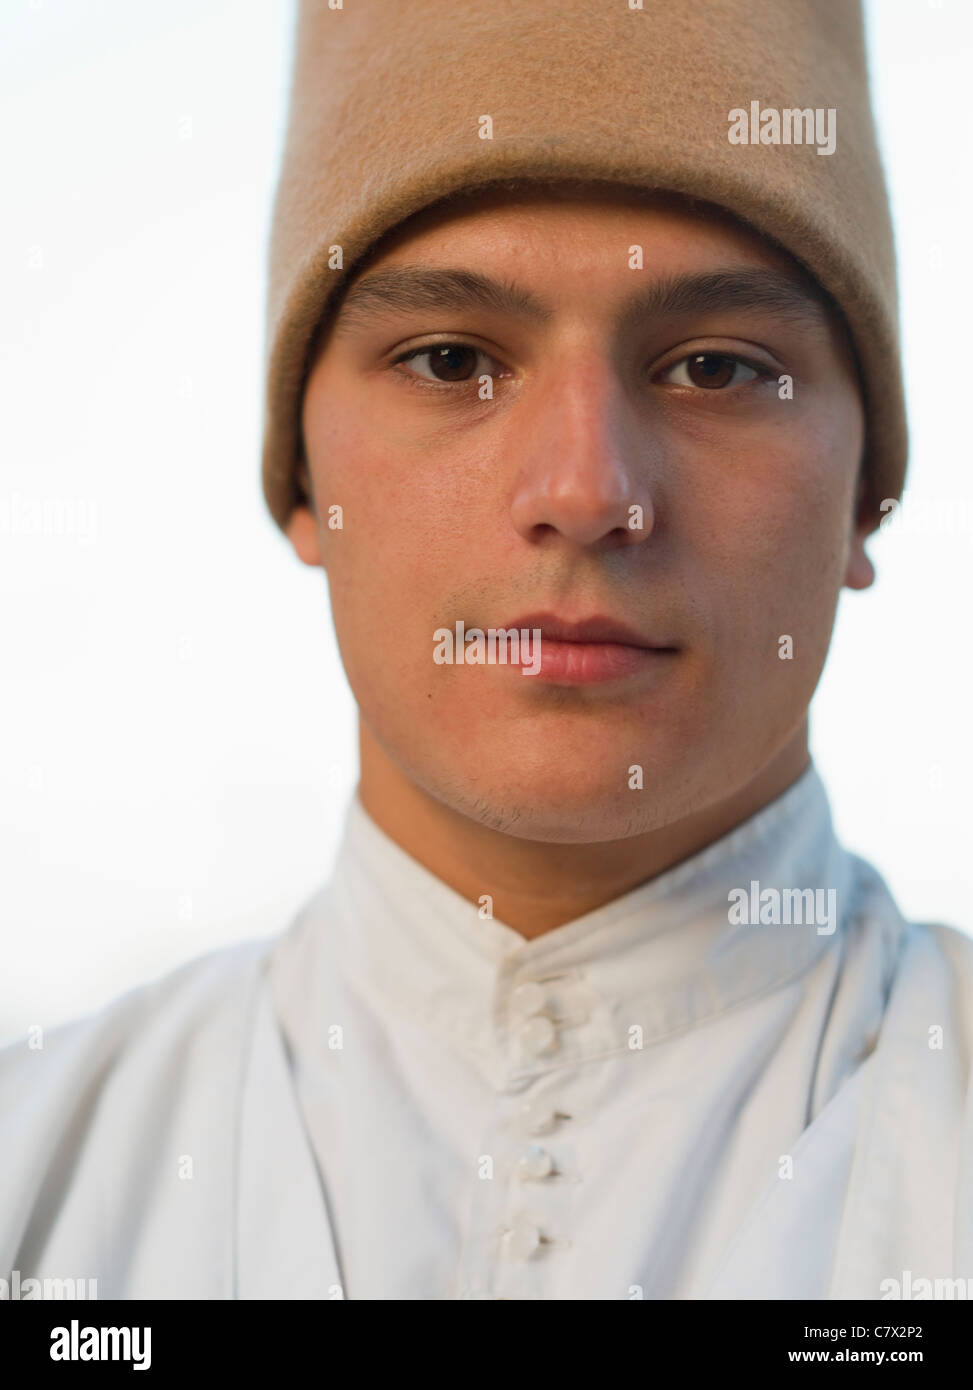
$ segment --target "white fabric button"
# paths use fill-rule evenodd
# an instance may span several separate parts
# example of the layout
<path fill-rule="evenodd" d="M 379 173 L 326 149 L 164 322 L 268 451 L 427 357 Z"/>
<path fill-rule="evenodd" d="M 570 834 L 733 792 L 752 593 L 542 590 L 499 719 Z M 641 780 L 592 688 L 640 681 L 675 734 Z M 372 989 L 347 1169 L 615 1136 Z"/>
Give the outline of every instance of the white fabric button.
<path fill-rule="evenodd" d="M 540 1055 L 550 1051 L 555 1045 L 557 1036 L 555 1025 L 549 1017 L 543 1014 L 537 1014 L 527 1020 L 520 1031 L 520 1040 L 525 1050 L 533 1055 Z"/>
<path fill-rule="evenodd" d="M 524 1102 L 521 1108 L 521 1115 L 524 1128 L 528 1134 L 541 1134 L 548 1133 L 554 1129 L 557 1117 L 557 1113 L 550 1103 L 538 1097 Z"/>
<path fill-rule="evenodd" d="M 527 981 L 517 986 L 511 993 L 510 1002 L 511 1009 L 515 1017 L 522 1019 L 542 1012 L 547 1002 L 546 992 L 541 985 L 533 981 Z"/>
<path fill-rule="evenodd" d="M 525 1215 L 515 1217 L 512 1226 L 504 1234 L 504 1244 L 506 1251 L 512 1259 L 527 1260 L 537 1249 L 541 1242 L 541 1230 Z"/>
<path fill-rule="evenodd" d="M 529 1179 L 536 1180 L 545 1178 L 553 1172 L 554 1164 L 551 1154 L 540 1146 L 531 1145 L 521 1158 L 519 1165 L 523 1176 Z"/>

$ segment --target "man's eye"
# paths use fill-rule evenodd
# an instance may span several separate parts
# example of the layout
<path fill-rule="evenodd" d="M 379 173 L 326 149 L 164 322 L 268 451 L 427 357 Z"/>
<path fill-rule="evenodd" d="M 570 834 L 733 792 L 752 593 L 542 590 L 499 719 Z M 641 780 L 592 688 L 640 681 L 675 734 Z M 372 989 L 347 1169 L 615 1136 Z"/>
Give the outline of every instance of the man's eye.
<path fill-rule="evenodd" d="M 394 366 L 410 363 L 408 375 L 433 383 L 460 385 L 473 382 L 483 375 L 498 375 L 502 369 L 486 352 L 471 345 L 457 342 L 436 344 L 410 350 L 394 360 Z M 718 390 L 743 384 L 767 373 L 734 356 L 713 352 L 691 354 L 663 372 L 663 379 L 672 384 L 710 390 Z"/>
<path fill-rule="evenodd" d="M 691 354 L 663 372 L 663 379 L 675 385 L 696 387 L 709 390 L 721 389 L 731 385 L 740 385 L 761 375 L 757 369 L 738 358 L 713 352 Z"/>
<path fill-rule="evenodd" d="M 497 375 L 492 369 L 497 365 L 489 355 L 481 350 L 466 344 L 456 343 L 443 343 L 411 350 L 397 359 L 395 365 L 407 362 L 415 363 L 428 358 L 428 370 L 415 369 L 414 373 L 424 380 L 450 384 L 461 384 L 483 375 Z M 477 369 L 478 358 L 489 365 Z"/>

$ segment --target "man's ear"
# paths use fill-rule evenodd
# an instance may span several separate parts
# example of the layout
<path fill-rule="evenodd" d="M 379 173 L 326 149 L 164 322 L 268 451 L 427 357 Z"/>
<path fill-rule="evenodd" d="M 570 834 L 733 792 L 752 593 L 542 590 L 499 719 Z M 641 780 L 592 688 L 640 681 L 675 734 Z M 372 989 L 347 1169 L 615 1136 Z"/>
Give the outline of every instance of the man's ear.
<path fill-rule="evenodd" d="M 855 590 L 864 590 L 871 586 L 876 578 L 874 566 L 864 550 L 865 539 L 876 529 L 874 519 L 866 509 L 866 480 L 864 468 L 859 474 L 855 506 L 852 521 L 852 531 L 849 540 L 848 561 L 843 586 Z"/>
<path fill-rule="evenodd" d="M 286 534 L 301 561 L 310 566 L 323 566 L 310 473 L 306 460 L 302 453 L 298 460 L 296 473 L 300 499 L 291 514 L 286 527 Z"/>
<path fill-rule="evenodd" d="M 301 561 L 307 565 L 323 567 L 320 543 L 316 518 L 309 506 L 304 502 L 294 508 L 286 525 L 285 532 Z"/>

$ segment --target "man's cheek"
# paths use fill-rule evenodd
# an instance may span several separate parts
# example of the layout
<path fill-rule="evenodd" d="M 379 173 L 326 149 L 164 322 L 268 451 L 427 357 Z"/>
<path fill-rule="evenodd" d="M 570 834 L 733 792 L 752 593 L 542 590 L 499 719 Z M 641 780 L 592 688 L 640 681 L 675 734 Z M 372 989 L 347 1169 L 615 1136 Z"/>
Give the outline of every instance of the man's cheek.
<path fill-rule="evenodd" d="M 711 591 L 714 601 L 714 631 L 720 663 L 737 671 L 735 679 L 755 686 L 816 656 L 820 645 L 820 604 L 808 590 L 808 570 L 814 563 L 800 548 L 779 543 L 781 537 L 750 533 L 749 544 L 739 548 L 732 567 L 722 572 Z"/>

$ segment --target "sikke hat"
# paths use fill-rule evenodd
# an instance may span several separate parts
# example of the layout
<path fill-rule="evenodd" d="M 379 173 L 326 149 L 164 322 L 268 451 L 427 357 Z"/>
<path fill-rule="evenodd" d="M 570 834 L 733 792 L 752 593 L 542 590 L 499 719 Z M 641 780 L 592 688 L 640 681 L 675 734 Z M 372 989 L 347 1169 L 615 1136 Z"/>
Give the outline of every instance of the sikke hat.
<path fill-rule="evenodd" d="M 782 247 L 811 272 L 845 315 L 860 367 L 866 416 L 864 508 L 876 526 L 882 500 L 900 498 L 906 472 L 907 432 L 899 353 L 896 271 L 889 207 L 870 106 L 862 18 L 859 0 L 696 0 L 692 5 L 633 0 L 494 0 L 482 5 L 433 0 L 300 0 L 288 126 L 273 215 L 267 301 L 263 489 L 271 513 L 282 528 L 302 496 L 297 477 L 301 446 L 300 413 L 310 343 L 340 288 L 376 241 L 406 218 L 446 197 L 508 179 L 609 181 L 697 198 L 721 206 Z"/>

